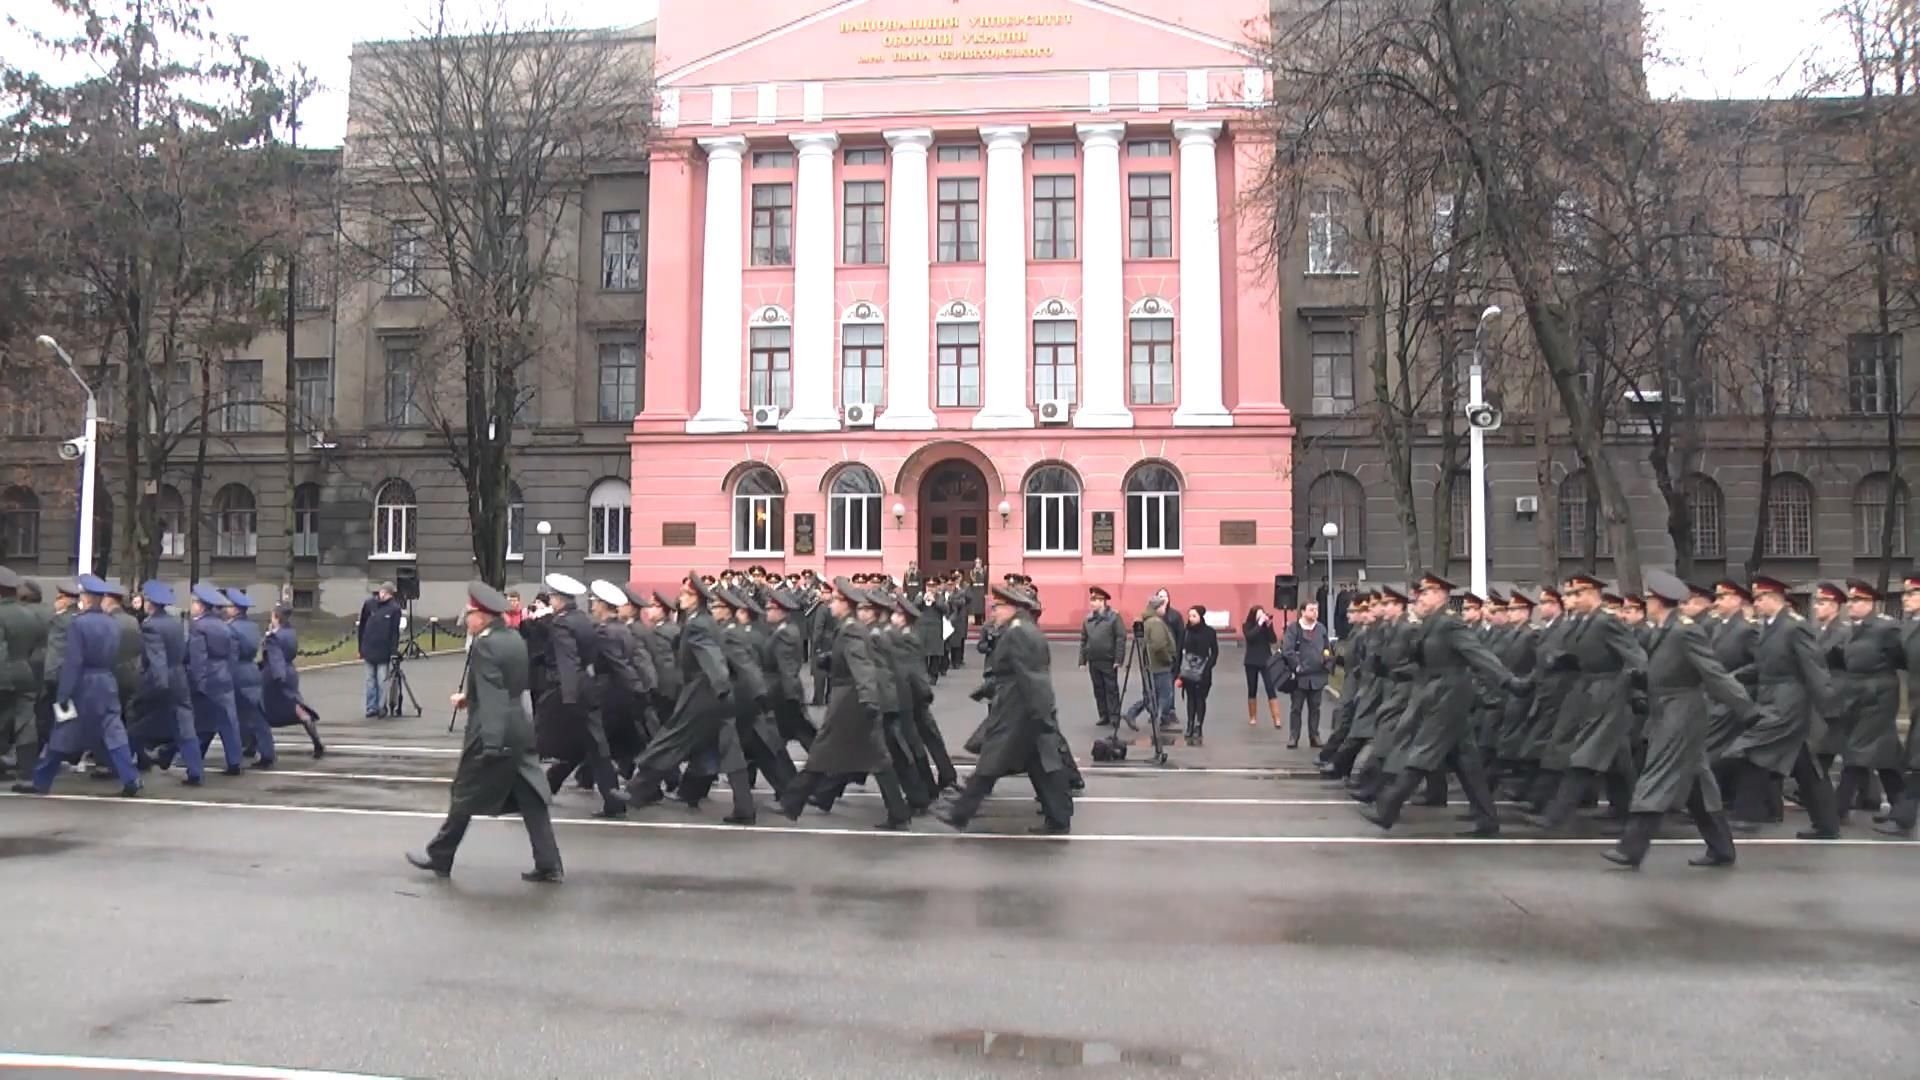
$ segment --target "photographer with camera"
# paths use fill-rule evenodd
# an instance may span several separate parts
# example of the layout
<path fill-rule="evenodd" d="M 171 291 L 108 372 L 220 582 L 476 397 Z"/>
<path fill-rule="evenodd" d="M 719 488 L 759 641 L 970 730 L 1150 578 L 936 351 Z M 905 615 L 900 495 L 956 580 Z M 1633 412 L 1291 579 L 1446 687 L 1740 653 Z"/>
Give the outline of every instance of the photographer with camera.
<path fill-rule="evenodd" d="M 1133 624 L 1132 631 L 1135 639 L 1144 642 L 1143 653 L 1146 677 L 1142 683 L 1142 697 L 1127 708 L 1124 717 L 1131 727 L 1141 712 L 1151 710 L 1150 722 L 1159 724 L 1163 730 L 1174 730 L 1178 725 L 1174 711 L 1174 666 L 1180 654 L 1180 647 L 1163 616 L 1166 600 L 1157 595 L 1150 600 L 1140 619 Z"/>
<path fill-rule="evenodd" d="M 389 668 L 400 645 L 402 611 L 393 582 L 382 582 L 363 604 L 357 628 L 359 656 L 367 668 L 365 687 L 365 718 L 375 718 L 384 715 L 383 688 Z"/>

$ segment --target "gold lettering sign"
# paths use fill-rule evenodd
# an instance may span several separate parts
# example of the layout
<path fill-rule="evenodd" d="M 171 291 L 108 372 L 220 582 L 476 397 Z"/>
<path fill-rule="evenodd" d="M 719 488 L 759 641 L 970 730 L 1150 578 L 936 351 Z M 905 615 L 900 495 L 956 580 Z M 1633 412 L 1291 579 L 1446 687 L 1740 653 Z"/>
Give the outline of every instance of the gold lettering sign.
<path fill-rule="evenodd" d="M 1053 45 L 1032 39 L 1032 31 L 1071 27 L 1072 13 L 1026 13 L 1020 14 L 927 17 L 900 19 L 875 18 L 841 20 L 839 33 L 871 39 L 871 51 L 862 54 L 858 62 L 866 64 L 1043 59 L 1054 56 Z"/>

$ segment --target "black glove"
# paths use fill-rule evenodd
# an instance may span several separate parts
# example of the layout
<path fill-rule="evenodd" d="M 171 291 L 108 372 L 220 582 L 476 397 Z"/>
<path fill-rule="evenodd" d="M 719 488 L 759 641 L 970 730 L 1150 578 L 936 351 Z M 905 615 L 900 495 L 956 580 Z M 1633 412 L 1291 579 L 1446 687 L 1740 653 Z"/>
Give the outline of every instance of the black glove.
<path fill-rule="evenodd" d="M 872 705 L 865 705 L 863 708 L 864 716 L 868 723 L 877 726 L 883 723 L 883 715 L 880 709 Z"/>
<path fill-rule="evenodd" d="M 969 694 L 970 699 L 976 701 L 990 701 L 994 694 L 994 689 L 991 683 L 983 682 Z"/>
<path fill-rule="evenodd" d="M 1825 655 L 1828 667 L 1834 671 L 1846 671 L 1844 649 L 1840 646 L 1833 646 L 1828 649 Z"/>
<path fill-rule="evenodd" d="M 1531 696 L 1535 690 L 1531 680 L 1523 677 L 1509 677 L 1503 685 L 1505 690 L 1512 695 L 1522 697 Z"/>
<path fill-rule="evenodd" d="M 1734 680 L 1744 685 L 1757 685 L 1757 673 L 1752 667 L 1745 667 L 1733 673 Z"/>
<path fill-rule="evenodd" d="M 1647 686 L 1647 676 L 1644 669 L 1635 669 L 1629 672 L 1629 684 L 1635 691 L 1644 691 Z"/>
<path fill-rule="evenodd" d="M 1648 716 L 1648 699 L 1643 693 L 1635 693 L 1630 696 L 1629 702 L 1631 711 L 1638 716 Z"/>
<path fill-rule="evenodd" d="M 1548 666 L 1550 670 L 1557 672 L 1572 672 L 1579 670 L 1579 662 L 1577 657 L 1569 653 L 1560 653 L 1553 657 Z"/>
<path fill-rule="evenodd" d="M 1383 655 L 1379 654 L 1375 654 L 1370 659 L 1370 666 L 1373 673 L 1379 676 L 1385 676 L 1389 675 L 1389 668 Z"/>

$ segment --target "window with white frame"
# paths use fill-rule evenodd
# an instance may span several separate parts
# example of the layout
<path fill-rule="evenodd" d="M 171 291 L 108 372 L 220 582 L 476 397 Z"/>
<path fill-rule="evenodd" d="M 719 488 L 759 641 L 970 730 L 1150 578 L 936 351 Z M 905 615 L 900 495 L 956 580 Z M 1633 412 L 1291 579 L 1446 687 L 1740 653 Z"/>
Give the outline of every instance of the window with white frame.
<path fill-rule="evenodd" d="M 215 556 L 223 558 L 251 558 L 257 555 L 258 525 L 257 504 L 253 495 L 244 485 L 228 484 L 215 493 L 212 507 L 216 528 Z"/>
<path fill-rule="evenodd" d="M 777 474 L 767 467 L 755 467 L 746 471 L 736 482 L 733 494 L 733 553 L 737 556 L 778 556 L 784 554 L 784 486 Z"/>
<path fill-rule="evenodd" d="M 1033 326 L 1033 363 L 1034 397 L 1036 401 L 1059 400 L 1071 405 L 1077 401 L 1077 323 L 1069 318 L 1043 318 L 1035 319 Z"/>
<path fill-rule="evenodd" d="M 1171 405 L 1174 401 L 1173 319 L 1169 318 L 1146 318 L 1136 317 L 1129 320 L 1130 379 L 1130 402 L 1135 405 Z"/>
<path fill-rule="evenodd" d="M 526 508 L 522 491 L 517 483 L 510 483 L 508 498 L 508 513 L 505 555 L 508 560 L 524 559 L 525 551 L 525 534 Z"/>
<path fill-rule="evenodd" d="M 1350 413 L 1355 407 L 1354 373 L 1354 333 L 1349 326 L 1329 324 L 1315 327 L 1310 334 L 1313 393 L 1312 408 L 1315 415 L 1336 415 Z"/>
<path fill-rule="evenodd" d="M 1357 272 L 1352 246 L 1347 191 L 1335 188 L 1318 188 L 1308 193 L 1308 274 L 1349 274 Z"/>
<path fill-rule="evenodd" d="M 864 466 L 850 465 L 841 469 L 832 482 L 829 498 L 829 555 L 876 555 L 880 553 L 882 541 L 882 506 L 883 490 L 875 474 Z"/>
<path fill-rule="evenodd" d="M 392 224 L 390 236 L 391 249 L 389 267 L 388 295 L 398 297 L 420 296 L 425 294 L 422 272 L 424 268 L 426 249 L 425 240 L 418 222 L 403 221 Z"/>
<path fill-rule="evenodd" d="M 1055 465 L 1038 468 L 1029 476 L 1025 489 L 1025 550 L 1028 555 L 1072 555 L 1080 552 L 1080 512 L 1081 486 L 1076 476 L 1065 467 Z"/>
<path fill-rule="evenodd" d="M 631 551 L 632 503 L 628 482 L 618 478 L 606 478 L 594 485 L 589 494 L 589 558 L 615 558 L 628 556 Z"/>
<path fill-rule="evenodd" d="M 1894 485 L 1885 471 L 1864 476 L 1853 494 L 1854 552 L 1857 557 L 1877 558 L 1888 555 L 1900 558 L 1907 557 L 1910 522 L 1904 485 Z M 1890 546 L 1883 544 L 1884 531 L 1889 515 L 1893 518 Z"/>
<path fill-rule="evenodd" d="M 792 400 L 791 330 L 789 326 L 753 327 L 750 332 L 750 405 L 755 408 L 773 406 L 784 412 L 790 409 Z"/>
<path fill-rule="evenodd" d="M 638 210 L 603 213 L 602 252 L 603 261 L 602 288 L 609 291 L 628 291 L 640 289 L 643 280 L 645 255 L 644 236 L 644 214 Z"/>
<path fill-rule="evenodd" d="M 321 497 L 321 489 L 317 484 L 307 483 L 296 486 L 293 496 L 295 527 L 293 542 L 295 558 L 318 558 L 320 550 L 320 533 L 319 524 Z"/>
<path fill-rule="evenodd" d="M 937 406 L 942 407 L 978 407 L 980 403 L 981 377 L 980 328 L 979 322 L 943 322 L 937 326 Z"/>
<path fill-rule="evenodd" d="M 160 556 L 170 558 L 185 557 L 187 544 L 186 513 L 185 501 L 178 490 L 171 485 L 162 485 L 155 500 L 158 527 L 160 534 Z"/>
<path fill-rule="evenodd" d="M 375 512 L 373 553 L 375 557 L 413 557 L 415 549 L 418 509 L 414 491 L 406 482 L 396 479 L 382 485 L 375 497 Z"/>
<path fill-rule="evenodd" d="M 1159 462 L 1139 465 L 1128 477 L 1125 484 L 1127 515 L 1126 551 L 1131 555 L 1177 555 L 1182 549 L 1181 518 L 1181 493 L 1178 479 L 1170 468 Z"/>
<path fill-rule="evenodd" d="M 1763 557 L 1811 557 L 1813 553 L 1813 491 L 1809 482 L 1798 474 L 1780 473 L 1772 477 L 1766 508 L 1763 538 Z"/>
<path fill-rule="evenodd" d="M 1724 528 L 1724 498 L 1718 485 L 1709 477 L 1695 473 L 1684 483 L 1683 494 L 1691 524 L 1691 539 L 1692 553 L 1695 558 L 1716 559 L 1725 557 Z"/>
<path fill-rule="evenodd" d="M 884 330 L 881 325 L 848 323 L 842 325 L 842 405 L 865 404 L 878 407 L 882 402 L 884 389 Z"/>
<path fill-rule="evenodd" d="M 1858 415 L 1882 415 L 1900 408 L 1900 368 L 1902 336 L 1898 334 L 1850 334 L 1847 340 L 1847 399 L 1849 412 Z"/>

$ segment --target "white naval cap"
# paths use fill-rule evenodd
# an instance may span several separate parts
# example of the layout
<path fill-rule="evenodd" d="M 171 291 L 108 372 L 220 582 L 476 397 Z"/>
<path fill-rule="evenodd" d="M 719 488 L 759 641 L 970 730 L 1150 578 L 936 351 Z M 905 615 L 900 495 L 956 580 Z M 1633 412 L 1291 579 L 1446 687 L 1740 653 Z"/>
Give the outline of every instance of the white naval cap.
<path fill-rule="evenodd" d="M 553 592 L 570 597 L 576 598 L 585 594 L 588 590 L 587 586 L 578 580 L 563 573 L 555 572 L 547 575 L 544 581 L 547 588 Z"/>
<path fill-rule="evenodd" d="M 597 579 L 591 583 L 591 592 L 593 597 L 612 606 L 617 607 L 630 603 L 628 595 L 621 587 L 603 579 Z"/>

